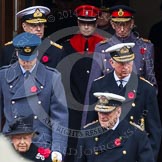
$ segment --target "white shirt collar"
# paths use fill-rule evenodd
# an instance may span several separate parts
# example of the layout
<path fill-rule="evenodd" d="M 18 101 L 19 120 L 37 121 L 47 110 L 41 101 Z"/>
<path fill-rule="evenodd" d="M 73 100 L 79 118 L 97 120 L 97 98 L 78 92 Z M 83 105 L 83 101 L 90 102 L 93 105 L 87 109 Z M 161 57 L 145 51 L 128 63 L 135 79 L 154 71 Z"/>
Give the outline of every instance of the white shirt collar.
<path fill-rule="evenodd" d="M 36 63 L 30 70 L 29 72 L 30 72 L 31 74 L 34 69 L 36 65 Z M 22 69 L 23 74 L 27 71 L 20 65 L 21 71 Z"/>
<path fill-rule="evenodd" d="M 118 118 L 116 123 L 113 128 L 110 129 L 115 130 L 117 127 L 119 123 L 119 118 Z"/>
<path fill-rule="evenodd" d="M 116 82 L 120 80 L 123 80 L 123 83 L 122 83 L 124 87 L 126 85 L 130 78 L 130 74 L 126 77 L 122 79 L 119 79 L 118 75 L 117 77 L 115 70 L 114 73 L 114 77 L 116 81 Z M 121 82 L 117 83 L 119 86 L 120 83 Z"/>

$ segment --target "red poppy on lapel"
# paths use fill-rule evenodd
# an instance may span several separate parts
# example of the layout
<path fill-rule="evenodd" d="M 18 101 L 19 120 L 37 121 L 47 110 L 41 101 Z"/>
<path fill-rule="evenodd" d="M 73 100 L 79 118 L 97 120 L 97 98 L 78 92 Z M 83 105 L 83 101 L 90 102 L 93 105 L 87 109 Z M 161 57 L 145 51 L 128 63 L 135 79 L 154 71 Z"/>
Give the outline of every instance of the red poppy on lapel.
<path fill-rule="evenodd" d="M 37 90 L 38 90 L 36 86 L 32 86 L 31 88 L 31 92 L 34 92 L 32 93 L 37 92 Z"/>
<path fill-rule="evenodd" d="M 120 146 L 121 144 L 121 142 L 122 138 L 120 137 L 118 138 L 116 138 L 114 142 L 115 146 Z"/>
<path fill-rule="evenodd" d="M 42 57 L 42 62 L 45 63 L 47 63 L 49 61 L 49 57 L 45 55 Z"/>
<path fill-rule="evenodd" d="M 135 98 L 135 93 L 133 92 L 129 92 L 128 94 L 128 98 L 131 99 Z"/>
<path fill-rule="evenodd" d="M 40 147 L 38 149 L 38 153 L 39 153 L 45 157 L 46 158 L 48 158 L 51 152 L 52 151 L 48 148 L 44 149 L 46 148 Z"/>
<path fill-rule="evenodd" d="M 147 49 L 146 48 L 142 48 L 141 47 L 140 52 L 142 55 L 146 53 Z"/>

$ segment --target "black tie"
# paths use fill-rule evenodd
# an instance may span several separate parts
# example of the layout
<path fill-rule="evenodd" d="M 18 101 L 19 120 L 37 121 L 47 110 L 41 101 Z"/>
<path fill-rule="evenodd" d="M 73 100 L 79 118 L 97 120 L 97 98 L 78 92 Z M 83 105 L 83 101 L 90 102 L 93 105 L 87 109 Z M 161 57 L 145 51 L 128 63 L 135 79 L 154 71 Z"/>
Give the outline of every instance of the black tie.
<path fill-rule="evenodd" d="M 87 52 L 88 52 L 88 40 L 86 40 L 84 51 Z"/>
<path fill-rule="evenodd" d="M 123 83 L 122 85 L 123 80 L 117 80 L 120 82 L 119 87 L 121 90 L 123 87 Z"/>
<path fill-rule="evenodd" d="M 27 79 L 29 77 L 30 73 L 30 71 L 27 71 L 24 73 L 24 77 Z"/>

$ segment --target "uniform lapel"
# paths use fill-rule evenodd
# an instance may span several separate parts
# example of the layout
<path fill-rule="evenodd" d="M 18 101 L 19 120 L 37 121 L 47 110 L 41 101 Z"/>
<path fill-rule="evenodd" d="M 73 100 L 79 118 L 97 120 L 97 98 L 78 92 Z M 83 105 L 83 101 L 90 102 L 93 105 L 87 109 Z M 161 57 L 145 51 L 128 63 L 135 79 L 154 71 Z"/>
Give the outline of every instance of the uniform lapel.
<path fill-rule="evenodd" d="M 120 117 L 120 120 L 123 120 L 127 115 L 132 108 L 132 103 L 135 101 L 137 93 L 138 83 L 139 79 L 138 81 L 138 76 L 136 74 L 132 73 L 130 78 L 128 82 L 125 87 L 125 96 L 126 100 L 122 105 L 123 108 L 122 113 Z"/>
<path fill-rule="evenodd" d="M 23 80 L 24 81 L 20 83 L 22 83 L 19 87 L 15 92 L 16 93 L 12 96 L 12 100 L 23 98 L 39 94 L 41 91 L 40 85 L 35 82 L 35 78 L 31 75 L 26 79 L 22 78 Z"/>
<path fill-rule="evenodd" d="M 105 151 L 108 150 L 115 149 L 120 147 L 124 147 L 123 146 L 127 140 L 129 135 L 123 133 L 127 132 L 124 130 L 128 128 L 124 126 L 127 126 L 123 124 L 125 123 L 125 121 L 121 123 L 119 123 L 118 127 L 114 130 L 110 131 L 110 132 L 108 131 L 104 134 L 101 135 L 101 138 L 99 138 L 99 141 L 102 141 L 102 143 L 99 142 L 97 145 L 97 147 L 96 151 L 100 152 L 100 153 Z M 104 147 L 101 147 L 102 146 Z"/>
<path fill-rule="evenodd" d="M 12 98 L 13 99 L 18 99 L 27 97 L 39 94 L 41 91 L 41 86 L 42 88 L 45 84 L 45 80 L 46 76 L 45 69 L 44 65 L 43 65 L 38 62 L 35 68 L 30 76 L 29 76 L 26 80 L 22 74 L 22 72 L 19 65 L 15 66 L 11 68 L 10 67 L 8 74 L 16 74 L 11 76 L 7 75 L 7 81 L 11 88 L 10 89 L 11 93 L 13 93 L 14 94 Z"/>

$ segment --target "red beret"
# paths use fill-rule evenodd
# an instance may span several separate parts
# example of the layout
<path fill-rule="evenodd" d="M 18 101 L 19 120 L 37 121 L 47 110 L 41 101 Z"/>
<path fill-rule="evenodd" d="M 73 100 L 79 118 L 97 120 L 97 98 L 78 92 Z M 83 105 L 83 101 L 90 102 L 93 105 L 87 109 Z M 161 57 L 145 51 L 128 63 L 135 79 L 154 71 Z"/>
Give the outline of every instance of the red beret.
<path fill-rule="evenodd" d="M 100 9 L 94 6 L 90 5 L 82 5 L 78 7 L 75 9 L 76 16 L 78 17 L 78 20 L 87 21 L 95 21 L 98 17 L 100 13 Z"/>

